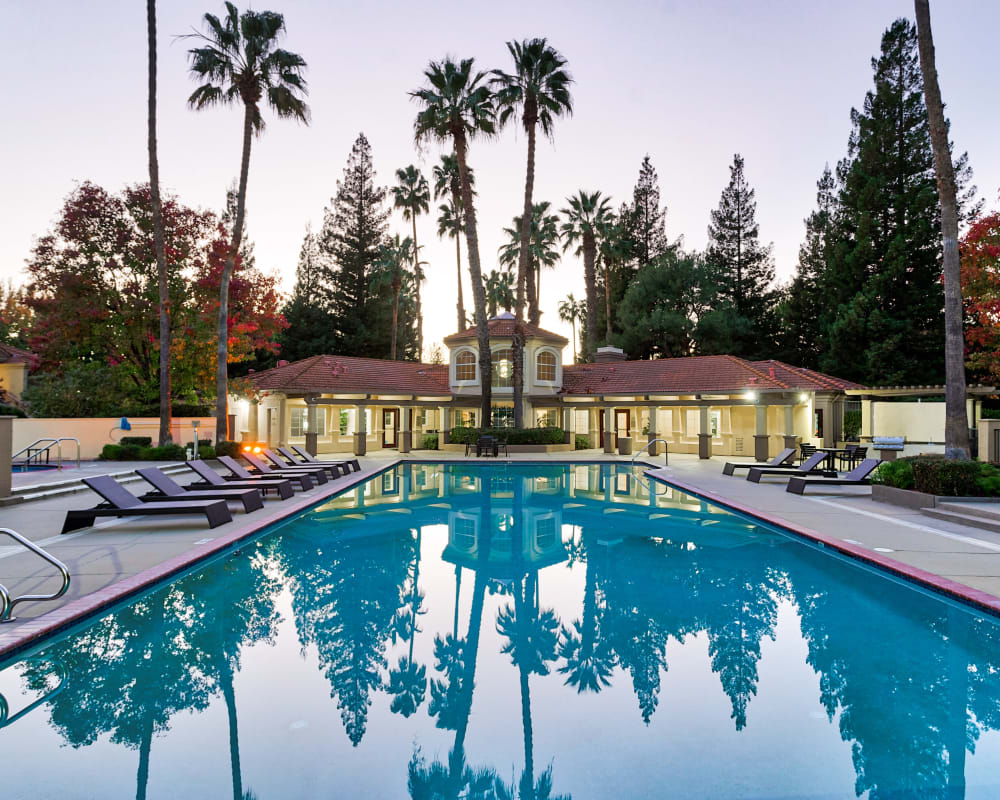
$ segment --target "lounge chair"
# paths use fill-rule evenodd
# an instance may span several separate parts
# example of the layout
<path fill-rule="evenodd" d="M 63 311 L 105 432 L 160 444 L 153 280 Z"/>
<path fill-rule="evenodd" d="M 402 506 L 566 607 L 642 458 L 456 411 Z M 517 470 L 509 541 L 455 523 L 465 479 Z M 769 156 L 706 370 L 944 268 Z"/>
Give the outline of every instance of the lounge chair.
<path fill-rule="evenodd" d="M 263 508 L 263 499 L 259 487 L 249 488 L 232 487 L 219 489 L 189 489 L 177 483 L 158 468 L 150 467 L 135 470 L 137 474 L 154 487 L 157 493 L 149 493 L 140 497 L 145 502 L 162 502 L 167 500 L 188 499 L 218 499 L 241 502 L 246 513 Z"/>
<path fill-rule="evenodd" d="M 335 478 L 348 474 L 353 471 L 351 465 L 346 461 L 338 461 L 334 462 L 317 460 L 307 461 L 301 458 L 294 452 L 286 447 L 276 447 L 277 452 L 284 457 L 291 466 L 320 466 L 328 470 L 331 477 Z"/>
<path fill-rule="evenodd" d="M 798 476 L 792 477 L 789 481 L 786 491 L 798 494 L 804 494 L 806 487 L 847 486 L 865 486 L 871 483 L 870 475 L 878 466 L 881 462 L 877 459 L 865 459 L 850 472 L 842 477 L 828 478 L 810 478 Z"/>
<path fill-rule="evenodd" d="M 302 447 L 292 444 L 291 449 L 309 463 L 321 464 L 328 463 L 316 458 Z M 343 463 L 349 466 L 353 471 L 357 472 L 361 471 L 359 460 L 355 458 L 336 463 Z"/>
<path fill-rule="evenodd" d="M 250 480 L 271 481 L 288 480 L 298 482 L 303 492 L 312 489 L 315 485 L 310 475 L 304 473 L 298 474 L 260 474 L 256 475 L 248 471 L 233 458 L 229 456 L 218 456 L 217 459 L 233 476 L 232 480 L 246 481 Z M 222 476 L 228 480 L 231 480 L 226 476 Z"/>
<path fill-rule="evenodd" d="M 294 458 L 290 459 L 285 456 L 280 455 L 269 449 L 262 449 L 261 454 L 267 458 L 276 469 L 298 469 L 301 471 L 307 471 L 310 469 L 322 469 L 331 479 L 335 479 L 339 477 L 343 474 L 339 465 L 331 464 L 311 464 L 303 463 Z"/>
<path fill-rule="evenodd" d="M 793 469 L 777 467 L 755 467 L 750 469 L 747 476 L 748 481 L 759 483 L 763 476 L 778 476 L 788 478 L 794 476 L 813 476 L 820 475 L 830 477 L 837 477 L 837 471 L 822 467 L 823 462 L 827 460 L 828 454 L 822 450 L 815 453 L 799 466 Z"/>
<path fill-rule="evenodd" d="M 98 516 L 118 517 L 129 516 L 171 516 L 201 514 L 205 516 L 211 529 L 231 521 L 232 515 L 225 500 L 173 500 L 161 502 L 144 502 L 119 484 L 109 475 L 82 478 L 84 483 L 106 501 L 90 509 L 68 511 L 61 533 L 65 534 L 78 529 L 92 526 Z"/>
<path fill-rule="evenodd" d="M 723 475 L 733 475 L 736 469 L 766 468 L 770 467 L 788 469 L 792 469 L 796 468 L 793 463 L 796 453 L 795 448 L 786 448 L 769 462 L 726 462 L 723 469 Z"/>
<path fill-rule="evenodd" d="M 255 471 L 255 474 L 290 477 L 296 475 L 309 475 L 316 483 L 325 484 L 328 480 L 325 470 L 321 467 L 292 467 L 278 468 L 272 467 L 258 457 L 249 453 L 242 453 L 243 457 Z"/>
<path fill-rule="evenodd" d="M 291 481 L 284 479 L 266 479 L 262 477 L 252 477 L 246 480 L 238 480 L 228 481 L 202 460 L 186 461 L 187 466 L 203 480 L 188 485 L 193 489 L 216 487 L 224 487 L 248 489 L 259 489 L 265 497 L 268 491 L 273 491 L 282 500 L 290 498 L 294 495 L 294 489 Z"/>

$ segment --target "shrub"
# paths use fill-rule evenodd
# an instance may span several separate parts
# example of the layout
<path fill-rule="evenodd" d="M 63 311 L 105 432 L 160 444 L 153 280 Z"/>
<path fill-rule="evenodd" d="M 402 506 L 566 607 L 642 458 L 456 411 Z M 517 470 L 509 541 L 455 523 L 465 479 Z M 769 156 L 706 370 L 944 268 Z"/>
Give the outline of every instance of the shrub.
<path fill-rule="evenodd" d="M 980 470 L 978 461 L 947 461 L 943 459 L 918 459 L 913 462 L 914 488 L 918 491 L 933 495 L 948 496 L 977 496 L 980 490 L 977 484 Z"/>
<path fill-rule="evenodd" d="M 183 461 L 186 457 L 186 450 L 182 445 L 176 444 L 170 444 L 158 447 L 145 447 L 140 449 L 138 457 L 142 460 L 153 460 L 157 461 L 166 460 L 170 460 Z"/>
<path fill-rule="evenodd" d="M 575 450 L 583 450 L 590 449 L 590 441 L 589 436 L 580 434 L 575 435 Z"/>
<path fill-rule="evenodd" d="M 221 440 L 215 444 L 215 452 L 216 456 L 221 456 L 238 457 L 240 452 L 240 444 L 241 443 L 229 440 Z"/>
<path fill-rule="evenodd" d="M 100 460 L 120 460 L 121 446 L 116 444 L 105 444 L 100 455 Z"/>
<path fill-rule="evenodd" d="M 438 450 L 438 434 L 426 434 L 423 439 L 422 445 L 422 449 L 434 450 Z"/>
<path fill-rule="evenodd" d="M 152 442 L 152 438 L 147 436 L 123 436 L 120 440 L 120 444 L 125 446 L 132 445 L 140 447 L 150 447 Z"/>
<path fill-rule="evenodd" d="M 510 445 L 562 444 L 564 439 L 564 432 L 562 428 L 556 427 L 546 427 L 521 429 L 509 428 L 494 428 L 480 429 L 462 426 L 451 429 L 450 442 L 457 444 L 474 444 L 480 436 L 492 436 L 502 443 Z"/>
<path fill-rule="evenodd" d="M 141 459 L 141 450 L 144 449 L 137 445 L 120 445 L 118 460 L 137 460 Z"/>
<path fill-rule="evenodd" d="M 215 458 L 216 454 L 216 449 L 209 444 L 201 444 L 200 442 L 198 449 L 198 459 L 206 459 Z"/>
<path fill-rule="evenodd" d="M 19 418 L 26 418 L 27 414 L 22 409 L 10 404 L 0 404 L 0 415 L 7 416 L 13 416 Z"/>
<path fill-rule="evenodd" d="M 910 461 L 903 459 L 884 462 L 877 468 L 871 479 L 873 483 L 901 489 L 912 489 L 914 485 L 913 469 Z"/>
<path fill-rule="evenodd" d="M 450 442 L 456 444 L 467 444 L 474 443 L 479 435 L 479 429 L 470 427 L 459 426 L 451 429 L 449 439 Z"/>

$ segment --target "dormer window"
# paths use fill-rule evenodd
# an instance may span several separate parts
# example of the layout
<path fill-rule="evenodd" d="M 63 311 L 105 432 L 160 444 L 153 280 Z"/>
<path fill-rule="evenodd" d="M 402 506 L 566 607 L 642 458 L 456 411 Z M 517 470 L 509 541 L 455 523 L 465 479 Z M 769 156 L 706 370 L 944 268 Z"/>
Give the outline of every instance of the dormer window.
<path fill-rule="evenodd" d="M 455 368 L 455 379 L 458 381 L 476 381 L 476 357 L 473 351 L 465 350 L 456 355 Z"/>
<path fill-rule="evenodd" d="M 513 351 L 508 348 L 493 351 L 492 356 L 492 380 L 491 384 L 493 388 L 512 388 L 513 361 Z"/>
<path fill-rule="evenodd" d="M 554 353 L 550 351 L 540 351 L 536 358 L 536 380 L 541 381 L 554 382 L 556 379 L 556 357 Z"/>

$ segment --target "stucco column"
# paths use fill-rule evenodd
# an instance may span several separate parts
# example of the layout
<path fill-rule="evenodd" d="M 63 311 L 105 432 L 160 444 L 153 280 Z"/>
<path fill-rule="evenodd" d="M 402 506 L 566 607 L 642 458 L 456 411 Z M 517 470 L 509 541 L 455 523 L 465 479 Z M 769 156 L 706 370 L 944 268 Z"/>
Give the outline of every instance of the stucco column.
<path fill-rule="evenodd" d="M 315 456 L 318 451 L 318 407 L 314 404 L 307 404 L 307 427 L 305 437 L 305 448 L 311 455 Z"/>
<path fill-rule="evenodd" d="M 406 453 L 410 452 L 412 445 L 412 434 L 409 421 L 410 411 L 410 407 L 406 406 L 401 406 L 399 411 L 400 417 L 399 450 L 400 453 Z"/>
<path fill-rule="evenodd" d="M 366 454 L 367 445 L 366 414 L 366 406 L 362 404 L 355 405 L 355 412 L 354 453 L 357 456 L 362 456 Z"/>
<path fill-rule="evenodd" d="M 250 440 L 255 442 L 259 440 L 259 400 L 250 400 L 248 407 L 248 431 Z"/>
<path fill-rule="evenodd" d="M 768 446 L 767 417 L 767 405 L 756 405 L 755 410 L 754 456 L 756 461 L 761 462 L 767 461 L 769 450 Z"/>
<path fill-rule="evenodd" d="M 649 422 L 648 427 L 647 442 L 651 443 L 659 437 L 657 431 L 657 406 L 649 406 L 648 409 Z M 659 444 L 650 444 L 647 452 L 652 456 L 657 455 Z"/>
<path fill-rule="evenodd" d="M 13 416 L 0 416 L 0 498 L 5 498 L 11 496 L 12 482 L 12 466 Z"/>
<path fill-rule="evenodd" d="M 604 435 L 603 448 L 604 452 L 609 454 L 614 452 L 614 423 L 614 410 L 613 406 L 607 406 L 604 410 Z"/>
<path fill-rule="evenodd" d="M 796 449 L 798 446 L 798 438 L 795 433 L 794 428 L 794 406 L 787 404 L 784 408 L 784 424 L 785 430 L 784 437 L 784 448 Z"/>
<path fill-rule="evenodd" d="M 706 404 L 699 407 L 699 429 L 698 438 L 699 442 L 698 449 L 699 459 L 708 459 L 711 455 L 711 434 L 709 426 L 709 408 Z"/>
<path fill-rule="evenodd" d="M 439 444 L 448 444 L 450 433 L 450 408 L 447 406 L 439 406 Z"/>
<path fill-rule="evenodd" d="M 562 411 L 562 427 L 564 431 L 564 444 L 574 444 L 574 410 L 570 408 L 564 408 Z"/>
<path fill-rule="evenodd" d="M 286 396 L 282 395 L 279 401 L 278 438 L 278 444 L 282 446 L 287 444 L 289 436 L 289 423 L 287 409 L 287 400 Z"/>
<path fill-rule="evenodd" d="M 587 413 L 588 419 L 588 436 L 590 448 L 602 447 L 603 443 L 600 439 L 600 431 L 599 416 L 604 411 L 600 409 L 588 409 Z"/>

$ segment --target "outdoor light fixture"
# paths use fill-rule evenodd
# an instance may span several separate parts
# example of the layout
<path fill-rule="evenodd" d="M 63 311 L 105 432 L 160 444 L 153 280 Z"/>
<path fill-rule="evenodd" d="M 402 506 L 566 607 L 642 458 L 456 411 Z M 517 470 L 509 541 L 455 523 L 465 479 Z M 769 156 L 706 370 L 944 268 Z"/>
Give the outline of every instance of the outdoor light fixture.
<path fill-rule="evenodd" d="M 757 393 L 751 390 L 747 390 L 743 395 L 746 400 L 756 401 L 757 397 Z"/>
<path fill-rule="evenodd" d="M 799 397 L 800 402 L 804 403 L 809 401 L 808 400 L 808 395 L 805 393 L 801 393 Z"/>

